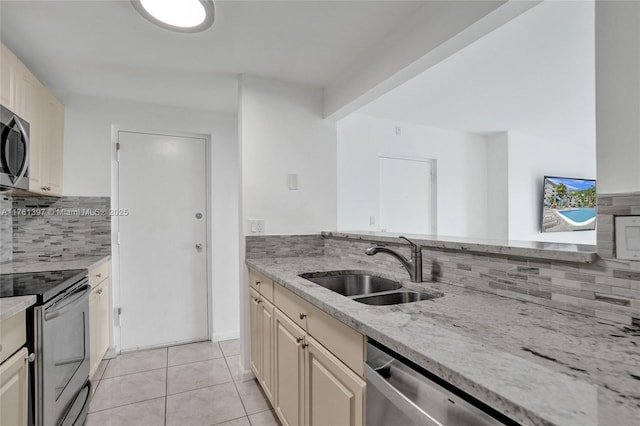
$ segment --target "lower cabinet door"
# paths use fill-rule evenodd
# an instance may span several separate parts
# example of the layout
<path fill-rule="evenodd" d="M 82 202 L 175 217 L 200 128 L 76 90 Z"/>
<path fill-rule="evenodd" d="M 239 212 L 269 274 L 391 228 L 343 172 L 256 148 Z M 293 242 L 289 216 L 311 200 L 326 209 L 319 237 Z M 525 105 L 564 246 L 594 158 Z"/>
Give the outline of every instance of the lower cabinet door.
<path fill-rule="evenodd" d="M 263 297 L 260 310 L 260 336 L 261 340 L 260 345 L 262 368 L 262 376 L 260 380 L 264 391 L 270 402 L 273 404 L 273 360 L 274 306 Z"/>
<path fill-rule="evenodd" d="M 258 293 L 252 289 L 250 289 L 250 326 L 251 348 L 251 369 L 258 380 L 262 380 L 262 364 L 261 341 L 260 336 L 261 332 L 260 325 L 261 314 L 260 297 Z"/>
<path fill-rule="evenodd" d="M 274 312 L 274 375 L 275 410 L 284 426 L 303 426 L 304 392 L 304 351 L 302 347 L 303 338 L 305 334 L 303 330 L 276 308 Z"/>
<path fill-rule="evenodd" d="M 0 365 L 0 425 L 22 426 L 26 426 L 28 421 L 28 363 L 27 359 L 28 353 L 27 348 L 23 348 Z"/>
<path fill-rule="evenodd" d="M 305 426 L 325 426 L 330 425 L 353 426 L 360 426 L 364 424 L 364 402 L 366 382 L 352 371 L 311 336 L 307 335 L 305 339 L 306 348 L 305 369 L 306 396 L 305 401 Z"/>

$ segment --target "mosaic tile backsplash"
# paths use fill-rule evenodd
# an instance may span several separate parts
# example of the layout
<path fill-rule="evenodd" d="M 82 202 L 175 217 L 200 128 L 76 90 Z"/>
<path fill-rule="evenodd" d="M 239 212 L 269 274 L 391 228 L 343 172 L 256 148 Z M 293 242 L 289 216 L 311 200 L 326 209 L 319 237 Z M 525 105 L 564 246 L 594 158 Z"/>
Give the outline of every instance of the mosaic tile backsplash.
<path fill-rule="evenodd" d="M 1 213 L 10 211 L 12 205 L 11 200 L 7 197 L 0 195 L 0 263 L 10 261 L 12 260 L 13 253 L 12 230 L 12 216 L 9 214 L 3 214 Z"/>
<path fill-rule="evenodd" d="M 640 193 L 627 194 L 598 195 L 598 260 L 591 264 L 566 262 L 444 249 L 423 248 L 423 276 L 427 281 L 433 279 L 450 284 L 492 293 L 501 296 L 535 303 L 629 325 L 640 326 L 640 262 L 615 260 L 614 216 L 619 215 L 640 214 Z M 247 237 L 247 257 L 264 257 L 324 255 L 353 258 L 365 263 L 380 265 L 402 274 L 407 274 L 399 262 L 392 257 L 384 255 L 368 256 L 364 254 L 365 249 L 375 243 L 332 236 L 310 235 L 306 236 L 277 236 Z M 386 244 L 408 257 L 410 253 L 406 244 Z M 301 242 L 315 250 L 290 249 Z"/>
<path fill-rule="evenodd" d="M 31 196 L 27 197 L 14 196 L 2 201 L 2 208 L 10 208 L 11 214 L 3 216 L 0 225 L 2 233 L 2 261 L 62 259 L 69 259 L 80 256 L 107 255 L 111 253 L 111 221 L 108 213 L 110 206 L 110 197 L 61 197 Z M 5 241 L 11 241 L 11 256 L 5 248 Z M 12 233 L 7 236 L 7 228 Z"/>
<path fill-rule="evenodd" d="M 319 234 L 317 235 L 298 235 L 246 236 L 246 258 L 252 258 L 280 257 L 299 256 L 315 256 L 324 254 L 324 240 Z"/>

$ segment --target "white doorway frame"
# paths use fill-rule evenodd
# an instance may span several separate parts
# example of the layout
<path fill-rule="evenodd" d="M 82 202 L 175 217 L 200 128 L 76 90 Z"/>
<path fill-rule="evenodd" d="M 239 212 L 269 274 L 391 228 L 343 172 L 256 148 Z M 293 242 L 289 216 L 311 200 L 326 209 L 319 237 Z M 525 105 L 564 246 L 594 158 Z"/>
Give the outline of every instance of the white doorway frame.
<path fill-rule="evenodd" d="M 119 170 L 117 146 L 119 132 L 139 133 L 175 137 L 196 138 L 205 140 L 205 176 L 206 232 L 207 255 L 206 260 L 207 324 L 207 338 L 211 341 L 213 328 L 212 319 L 213 294 L 212 279 L 212 261 L 211 257 L 212 247 L 212 209 L 211 178 L 212 174 L 211 167 L 211 136 L 207 134 L 159 130 L 154 130 L 135 128 L 112 124 L 111 129 L 111 209 L 119 210 Z M 119 234 L 120 230 L 118 216 L 111 216 L 112 266 L 112 296 L 110 309 L 112 314 L 111 339 L 112 344 L 106 356 L 110 359 L 121 353 L 121 330 L 118 312 L 120 304 L 120 257 Z"/>
<path fill-rule="evenodd" d="M 425 163 L 429 163 L 431 176 L 431 205 L 433 209 L 430 227 L 437 236 L 437 218 L 438 214 L 437 195 L 437 159 L 433 159 L 420 157 L 393 155 L 386 155 L 382 154 L 378 156 L 378 217 L 381 217 L 380 198 L 380 190 L 381 186 L 380 179 L 380 160 L 383 159 L 405 160 Z"/>

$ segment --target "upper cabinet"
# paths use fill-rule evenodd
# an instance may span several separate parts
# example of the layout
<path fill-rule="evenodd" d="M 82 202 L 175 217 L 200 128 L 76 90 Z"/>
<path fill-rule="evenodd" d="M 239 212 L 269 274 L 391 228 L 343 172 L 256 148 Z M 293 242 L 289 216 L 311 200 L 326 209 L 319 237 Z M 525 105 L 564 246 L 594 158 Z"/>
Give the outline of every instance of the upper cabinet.
<path fill-rule="evenodd" d="M 1 44 L 0 73 L 0 102 L 30 123 L 30 140 L 29 191 L 45 195 L 62 196 L 62 182 L 64 135 L 64 107 L 57 99 L 25 66 L 7 47 Z"/>

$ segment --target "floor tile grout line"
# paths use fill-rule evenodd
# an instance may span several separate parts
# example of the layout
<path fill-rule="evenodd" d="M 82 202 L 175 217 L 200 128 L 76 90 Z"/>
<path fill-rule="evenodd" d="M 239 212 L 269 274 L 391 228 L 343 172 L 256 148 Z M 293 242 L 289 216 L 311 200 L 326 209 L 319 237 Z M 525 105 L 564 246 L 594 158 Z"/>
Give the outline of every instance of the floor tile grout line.
<path fill-rule="evenodd" d="M 247 419 L 249 422 L 248 417 L 247 415 L 243 416 L 238 417 L 223 421 L 224 422 L 220 422 L 210 425 L 211 426 L 217 426 L 222 425 L 226 423 L 230 422 L 243 418 L 247 418 Z"/>
<path fill-rule="evenodd" d="M 248 413 L 246 408 L 245 403 L 242 398 L 238 389 L 238 387 L 235 380 L 233 380 L 233 373 L 232 373 L 226 358 L 225 359 L 225 363 L 230 374 L 232 379 L 233 385 L 239 398 L 246 416 L 248 417 Z M 248 418 L 250 424 L 251 423 L 249 419 Z"/>
<path fill-rule="evenodd" d="M 111 407 L 105 408 L 100 410 L 92 411 L 88 412 L 88 414 L 92 414 L 114 409 L 120 408 L 136 404 L 150 401 L 155 400 L 162 398 L 166 398 L 164 397 L 156 397 L 143 400 L 128 403 Z"/>
<path fill-rule="evenodd" d="M 217 360 L 224 359 L 224 357 L 221 357 L 217 358 L 209 358 L 201 360 L 185 362 L 180 364 L 170 365 L 167 366 L 167 368 L 171 368 L 178 367 L 184 365 L 192 364 L 202 362 Z"/>
<path fill-rule="evenodd" d="M 136 374 L 146 373 L 163 369 L 165 369 L 168 367 L 159 367 L 150 369 L 146 370 L 143 370 L 135 372 L 120 375 L 111 377 L 104 377 L 99 381 L 106 380 L 117 379 L 123 377 L 130 376 Z"/>
<path fill-rule="evenodd" d="M 171 396 L 178 395 L 193 391 L 200 390 L 216 386 L 227 384 L 233 382 L 233 380 L 229 381 L 227 381 L 219 383 L 206 385 L 207 386 L 203 386 L 192 389 L 182 391 L 169 394 L 167 392 L 167 396 Z"/>

